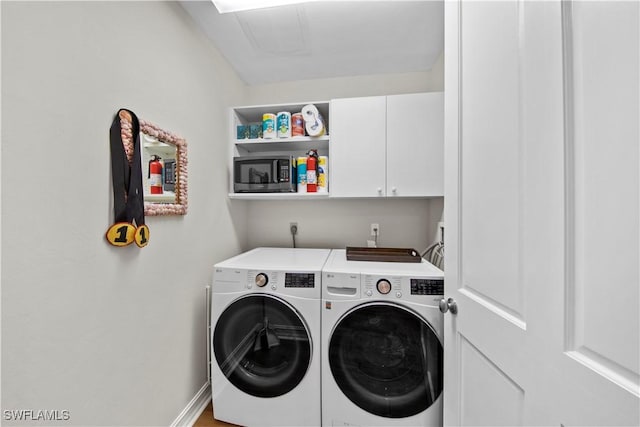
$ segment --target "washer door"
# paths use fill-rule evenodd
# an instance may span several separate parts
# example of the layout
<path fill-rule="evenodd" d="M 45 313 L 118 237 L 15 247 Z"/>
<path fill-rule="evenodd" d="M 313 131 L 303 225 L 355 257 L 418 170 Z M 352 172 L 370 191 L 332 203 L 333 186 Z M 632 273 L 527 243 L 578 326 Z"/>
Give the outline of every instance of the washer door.
<path fill-rule="evenodd" d="M 429 408 L 441 393 L 443 384 L 442 373 L 443 348 L 433 328 L 422 318 L 412 311 L 399 305 L 384 303 L 371 303 L 356 307 L 344 315 L 338 322 L 331 336 L 329 346 L 329 363 L 332 374 L 341 391 L 356 405 L 369 413 L 388 418 L 401 418 L 416 415 Z"/>
<path fill-rule="evenodd" d="M 274 397 L 282 395 L 294 389 L 304 377 L 309 367 L 311 359 L 311 339 L 309 331 L 303 319 L 291 305 L 281 299 L 265 294 L 253 294 L 237 299 L 225 309 L 217 321 L 213 338 L 213 349 L 218 366 L 231 383 L 244 392 L 256 397 Z"/>

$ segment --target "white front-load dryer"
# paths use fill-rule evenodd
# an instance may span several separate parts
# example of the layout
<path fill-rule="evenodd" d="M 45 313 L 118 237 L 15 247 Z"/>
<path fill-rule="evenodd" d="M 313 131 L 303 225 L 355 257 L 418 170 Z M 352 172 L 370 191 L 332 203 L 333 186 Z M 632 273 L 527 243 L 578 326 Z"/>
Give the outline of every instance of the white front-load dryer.
<path fill-rule="evenodd" d="M 211 297 L 212 397 L 215 419 L 244 426 L 321 426 L 320 363 L 320 326 L 321 270 L 330 252 L 324 249 L 258 248 L 215 264 Z"/>
<path fill-rule="evenodd" d="M 443 295 L 444 273 L 423 259 L 420 263 L 348 261 L 345 250 L 332 250 L 323 270 L 322 287 L 322 422 L 324 426 L 442 426 L 443 348 L 442 343 L 443 321 L 438 304 Z"/>

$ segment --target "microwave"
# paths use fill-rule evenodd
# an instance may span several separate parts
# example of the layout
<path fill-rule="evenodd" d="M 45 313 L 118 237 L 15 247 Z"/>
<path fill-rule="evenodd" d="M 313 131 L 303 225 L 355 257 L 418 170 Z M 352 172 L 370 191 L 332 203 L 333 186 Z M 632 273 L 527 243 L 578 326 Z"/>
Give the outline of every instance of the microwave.
<path fill-rule="evenodd" d="M 291 156 L 242 156 L 233 158 L 233 174 L 234 180 L 233 184 L 234 192 L 240 193 L 289 192 L 297 192 L 297 185 L 296 158 Z"/>

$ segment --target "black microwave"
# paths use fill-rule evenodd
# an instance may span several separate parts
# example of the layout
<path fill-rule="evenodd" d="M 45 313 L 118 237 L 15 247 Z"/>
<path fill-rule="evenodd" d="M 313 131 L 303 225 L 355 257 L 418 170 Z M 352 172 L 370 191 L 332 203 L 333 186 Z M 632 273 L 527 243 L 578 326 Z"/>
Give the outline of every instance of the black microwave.
<path fill-rule="evenodd" d="M 243 193 L 249 193 L 254 192 L 258 193 L 267 192 L 296 192 L 297 188 L 296 184 L 297 180 L 296 158 L 291 156 L 242 156 L 240 157 L 234 157 L 233 162 L 234 192 Z"/>

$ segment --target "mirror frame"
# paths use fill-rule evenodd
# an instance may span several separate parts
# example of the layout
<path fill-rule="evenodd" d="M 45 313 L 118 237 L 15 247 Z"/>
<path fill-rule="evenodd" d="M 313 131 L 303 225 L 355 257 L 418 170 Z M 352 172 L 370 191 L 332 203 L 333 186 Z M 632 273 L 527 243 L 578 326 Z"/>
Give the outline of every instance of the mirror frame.
<path fill-rule="evenodd" d="M 153 216 L 158 215 L 185 215 L 187 212 L 187 166 L 188 162 L 187 157 L 187 144 L 185 139 L 165 130 L 154 124 L 139 118 L 141 132 L 156 138 L 161 142 L 176 146 L 176 162 L 177 166 L 176 171 L 177 176 L 176 178 L 175 191 L 176 199 L 175 203 L 158 203 L 144 202 L 145 215 Z"/>
<path fill-rule="evenodd" d="M 147 216 L 172 215 L 184 215 L 187 213 L 188 189 L 187 182 L 188 172 L 187 143 L 185 139 L 161 128 L 155 124 L 139 118 L 140 128 L 140 132 L 155 138 L 159 141 L 176 147 L 176 166 L 175 203 L 160 203 L 144 202 L 144 214 Z M 133 148 L 133 143 L 130 133 L 123 132 L 123 143 Z M 121 122 L 127 121 L 126 117 L 121 117 Z M 131 129 L 131 123 L 127 123 L 129 129 Z M 126 146 L 124 151 L 128 151 Z"/>

